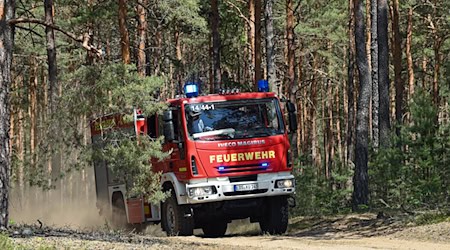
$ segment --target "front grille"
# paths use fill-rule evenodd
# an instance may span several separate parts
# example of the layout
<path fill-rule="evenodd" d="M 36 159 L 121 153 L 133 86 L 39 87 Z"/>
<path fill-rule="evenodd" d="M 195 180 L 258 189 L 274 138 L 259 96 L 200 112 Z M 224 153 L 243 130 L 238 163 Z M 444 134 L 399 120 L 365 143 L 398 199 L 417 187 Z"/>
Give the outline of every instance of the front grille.
<path fill-rule="evenodd" d="M 257 175 L 246 175 L 244 176 L 239 176 L 233 177 L 229 177 L 229 181 L 232 183 L 237 182 L 252 181 L 256 181 L 257 179 Z"/>
<path fill-rule="evenodd" d="M 259 190 L 245 191 L 241 191 L 229 192 L 225 192 L 224 195 L 227 196 L 245 195 L 254 194 L 259 194 L 264 193 L 268 191 L 268 189 L 257 189 Z"/>

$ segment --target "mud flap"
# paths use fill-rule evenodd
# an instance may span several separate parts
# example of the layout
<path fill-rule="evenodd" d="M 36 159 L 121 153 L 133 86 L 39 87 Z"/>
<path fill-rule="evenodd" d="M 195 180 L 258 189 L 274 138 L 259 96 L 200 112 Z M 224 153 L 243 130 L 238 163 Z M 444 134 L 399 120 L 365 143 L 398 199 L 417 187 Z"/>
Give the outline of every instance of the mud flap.
<path fill-rule="evenodd" d="M 141 198 L 129 198 L 131 199 L 127 199 L 128 217 L 128 222 L 132 224 L 143 223 L 145 218 L 144 211 L 144 206 L 143 199 Z"/>

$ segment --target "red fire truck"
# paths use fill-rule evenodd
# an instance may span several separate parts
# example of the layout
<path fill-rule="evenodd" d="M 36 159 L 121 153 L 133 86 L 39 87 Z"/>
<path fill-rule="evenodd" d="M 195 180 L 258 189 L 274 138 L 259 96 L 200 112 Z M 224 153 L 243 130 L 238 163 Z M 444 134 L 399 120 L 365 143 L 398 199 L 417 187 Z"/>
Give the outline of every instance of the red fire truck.
<path fill-rule="evenodd" d="M 184 96 L 166 101 L 170 107 L 161 115 L 144 116 L 136 114 L 128 121 L 121 115 L 105 116 L 91 122 L 92 142 L 99 144 L 104 136 L 102 128 L 106 127 L 144 134 L 154 138 L 164 135 L 163 151 L 171 151 L 170 157 L 162 161 L 152 160 L 152 170 L 162 173 L 161 187 L 172 195 L 160 204 L 149 204 L 143 197 L 127 198 L 126 184 L 117 182 L 105 162 L 94 162 L 97 198 L 97 205 L 101 211 L 121 211 L 129 224 L 141 224 L 149 222 L 161 223 L 162 229 L 169 235 L 192 235 L 194 229 L 201 228 L 206 236 L 214 237 L 223 236 L 227 228 L 227 224 L 233 220 L 249 218 L 251 222 L 258 222 L 262 231 L 273 234 L 281 234 L 286 231 L 288 223 L 288 206 L 295 204 L 292 195 L 295 191 L 294 177 L 291 173 L 292 165 L 288 133 L 296 131 L 295 106 L 288 101 L 285 106 L 288 112 L 289 130 L 286 125 L 279 99 L 273 93 L 267 92 L 240 93 L 236 91 L 223 91 L 219 94 L 198 95 L 198 84 L 186 84 Z"/>

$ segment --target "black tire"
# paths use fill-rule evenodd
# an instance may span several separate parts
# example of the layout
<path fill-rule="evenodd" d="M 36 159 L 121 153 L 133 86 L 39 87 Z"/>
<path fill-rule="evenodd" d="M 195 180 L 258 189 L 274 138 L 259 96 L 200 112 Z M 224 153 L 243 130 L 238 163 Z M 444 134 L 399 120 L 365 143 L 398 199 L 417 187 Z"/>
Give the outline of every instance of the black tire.
<path fill-rule="evenodd" d="M 227 222 L 223 220 L 219 220 L 219 221 L 210 222 L 210 223 L 203 225 L 202 229 L 205 237 L 214 238 L 221 237 L 225 235 L 227 228 L 228 223 Z"/>
<path fill-rule="evenodd" d="M 163 202 L 162 207 L 162 227 L 168 236 L 189 236 L 193 235 L 194 223 L 192 216 L 188 217 L 184 215 L 191 212 L 187 211 L 188 207 L 178 205 L 176 199 L 175 195 L 172 191 L 172 195 Z"/>
<path fill-rule="evenodd" d="M 262 233 L 268 233 L 274 235 L 283 234 L 286 232 L 288 224 L 288 201 L 286 196 L 279 196 L 275 197 L 270 197 L 267 201 L 266 207 L 266 211 L 264 216 L 259 222 Z"/>
<path fill-rule="evenodd" d="M 112 207 L 111 222 L 113 227 L 117 229 L 123 229 L 127 227 L 127 220 L 126 215 L 125 204 L 124 200 L 122 196 L 119 196 L 114 199 L 112 203 Z"/>

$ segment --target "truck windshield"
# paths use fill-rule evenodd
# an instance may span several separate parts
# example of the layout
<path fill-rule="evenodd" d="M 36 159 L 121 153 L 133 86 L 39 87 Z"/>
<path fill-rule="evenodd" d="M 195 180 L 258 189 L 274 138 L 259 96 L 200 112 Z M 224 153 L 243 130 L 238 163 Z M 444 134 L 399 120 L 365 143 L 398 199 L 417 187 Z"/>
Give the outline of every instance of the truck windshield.
<path fill-rule="evenodd" d="M 233 139 L 263 137 L 280 134 L 284 134 L 284 125 L 280 110 L 278 100 L 274 98 L 268 99 L 246 100 L 219 102 L 210 102 L 190 104 L 186 104 L 185 109 L 189 138 L 196 140 L 216 140 Z"/>

